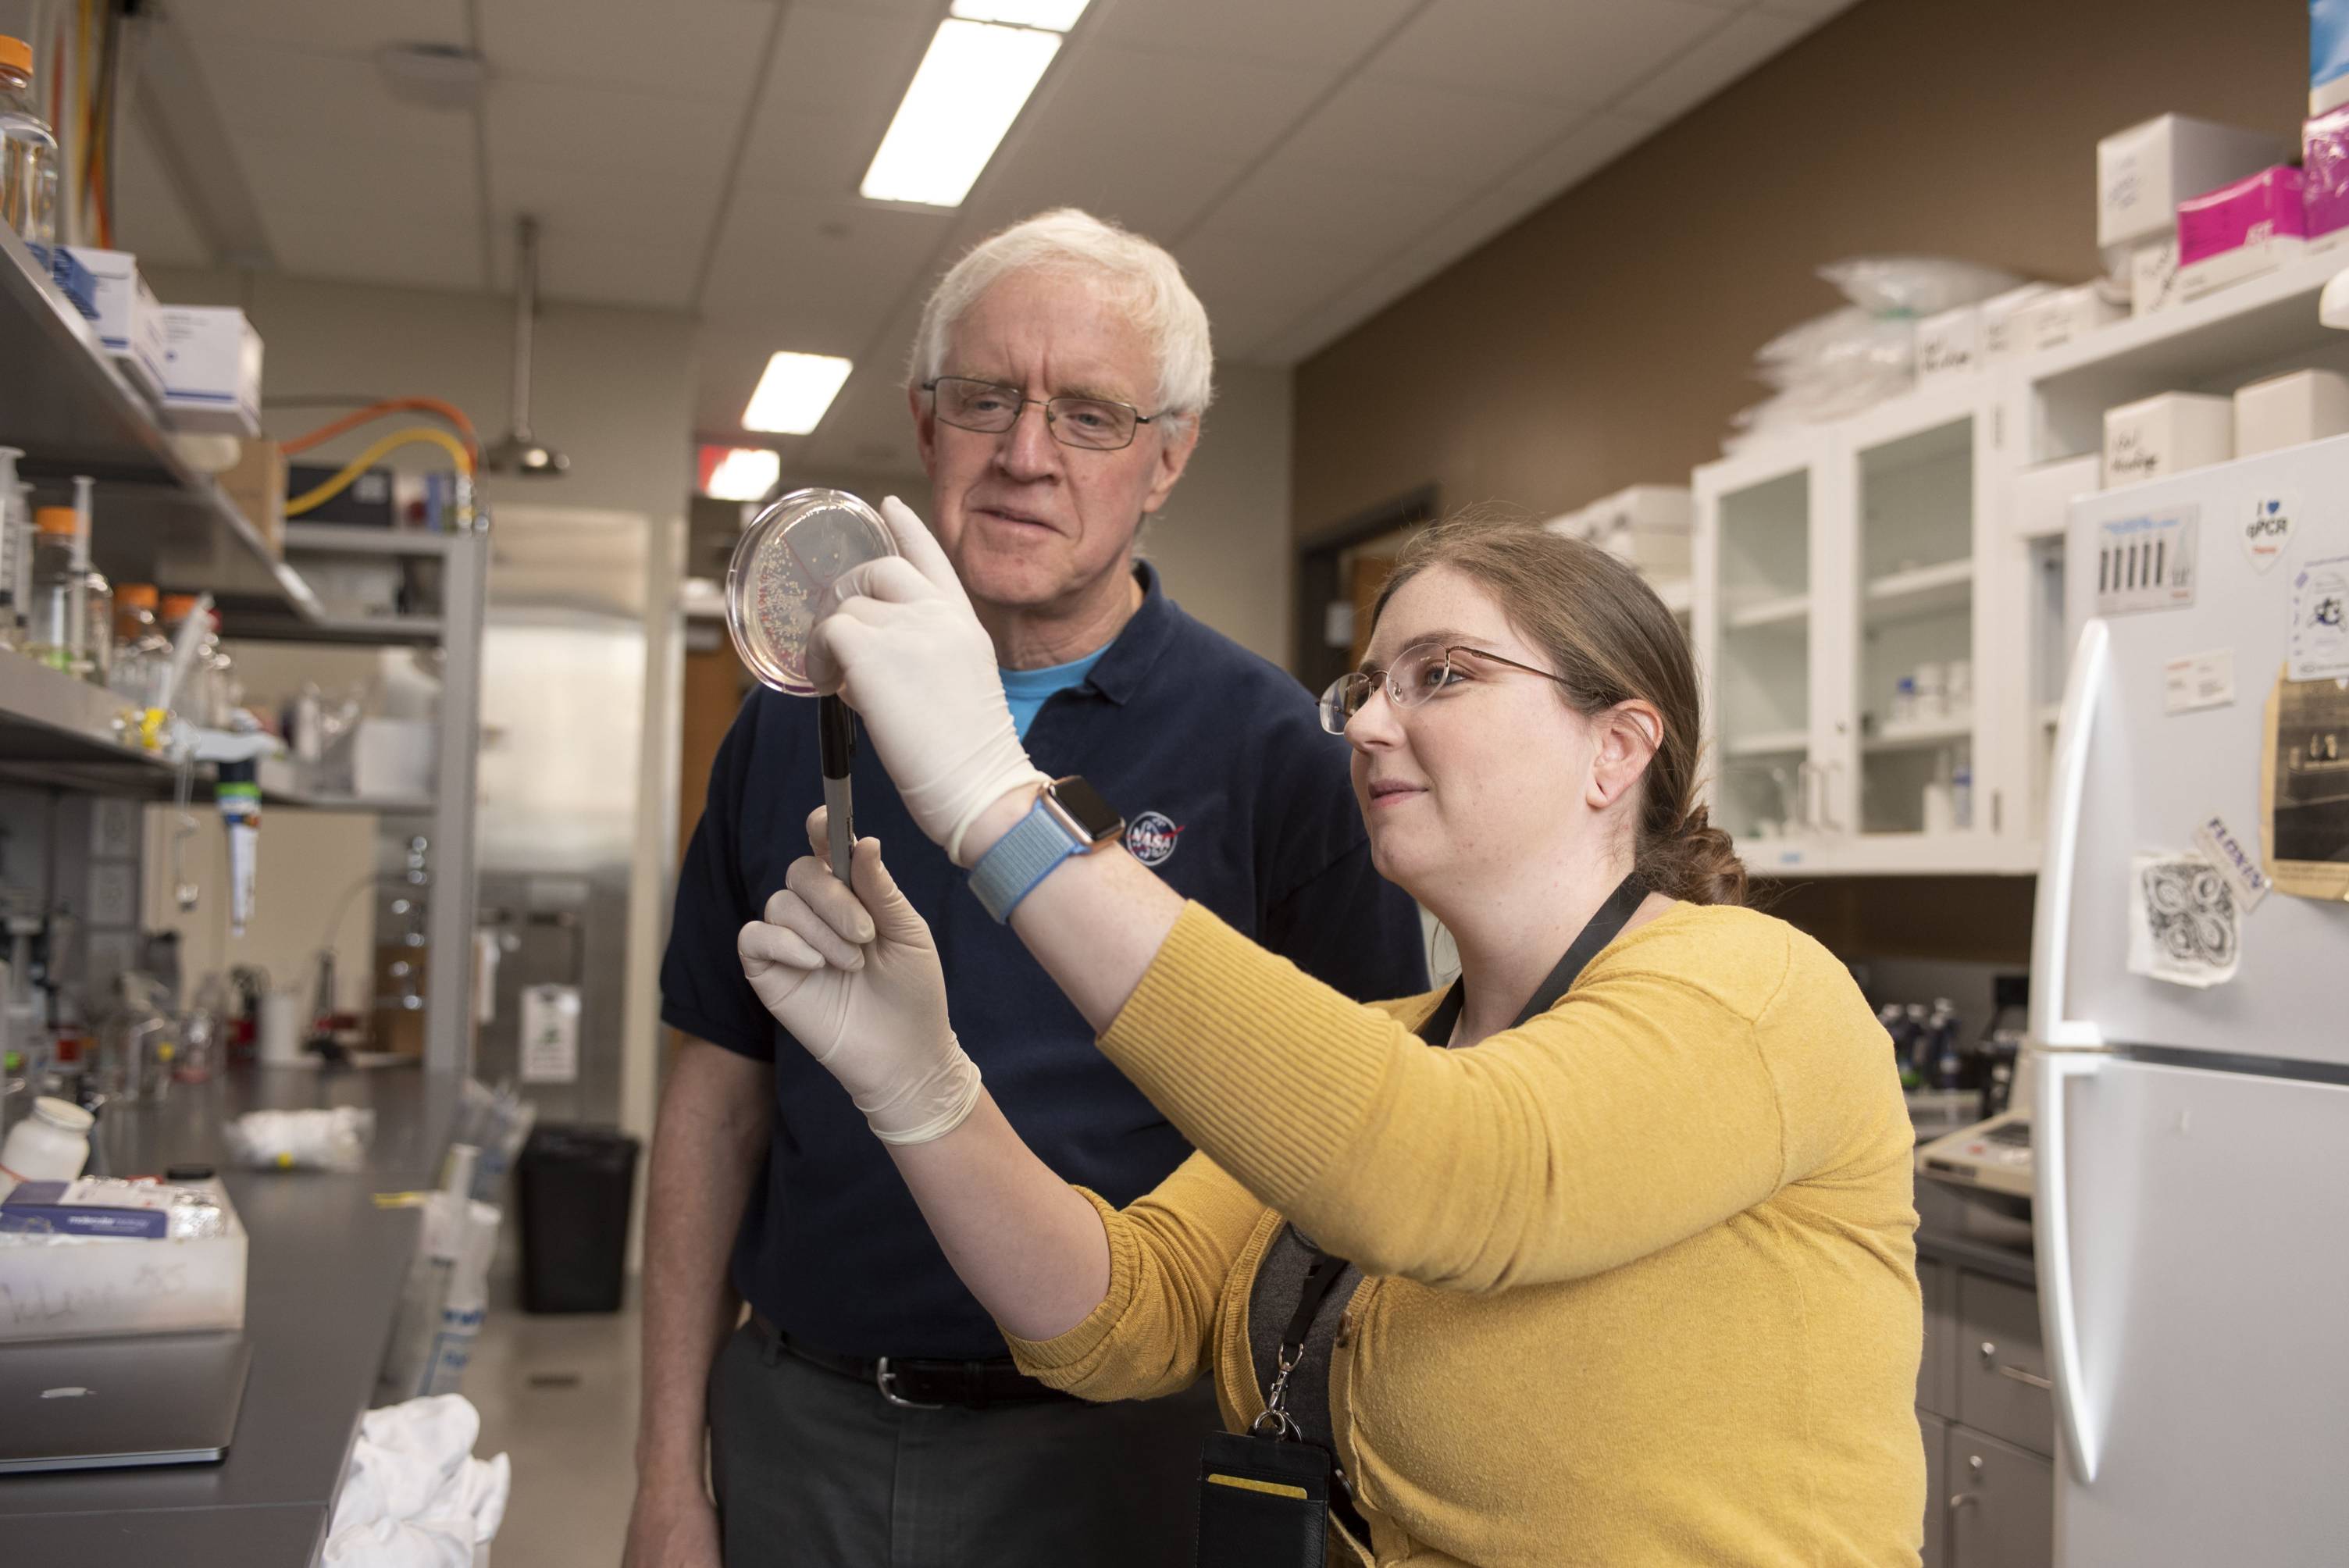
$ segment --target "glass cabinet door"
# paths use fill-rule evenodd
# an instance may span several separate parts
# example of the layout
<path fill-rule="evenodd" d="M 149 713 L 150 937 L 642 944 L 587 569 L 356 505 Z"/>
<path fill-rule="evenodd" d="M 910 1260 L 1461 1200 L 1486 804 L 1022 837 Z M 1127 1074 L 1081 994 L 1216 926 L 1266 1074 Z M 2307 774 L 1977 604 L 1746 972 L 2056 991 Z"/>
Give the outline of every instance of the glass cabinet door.
<path fill-rule="evenodd" d="M 1719 750 L 1714 797 L 1719 823 L 1741 841 L 1780 840 L 1806 830 L 1812 822 L 1809 688 L 1812 657 L 1810 514 L 1814 500 L 1812 470 L 1806 466 L 1720 493 L 1717 504 L 1715 574 L 1718 635 L 1713 675 Z"/>
<path fill-rule="evenodd" d="M 1857 530 L 1857 641 L 1855 710 L 1858 719 L 1857 826 L 1861 835 L 1951 835 L 1972 830 L 1976 818 L 1973 784 L 1976 694 L 1974 495 L 1976 419 L 1970 412 L 1947 422 L 1854 449 L 1851 460 Z"/>

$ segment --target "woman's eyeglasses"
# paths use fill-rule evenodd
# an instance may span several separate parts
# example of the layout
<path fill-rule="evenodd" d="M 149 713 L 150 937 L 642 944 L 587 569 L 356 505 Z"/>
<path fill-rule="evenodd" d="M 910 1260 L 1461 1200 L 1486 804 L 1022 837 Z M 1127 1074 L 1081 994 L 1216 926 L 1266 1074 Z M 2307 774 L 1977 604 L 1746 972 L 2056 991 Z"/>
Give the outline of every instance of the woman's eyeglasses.
<path fill-rule="evenodd" d="M 1563 679 L 1550 672 L 1470 645 L 1430 643 L 1407 647 L 1386 670 L 1368 669 L 1340 676 L 1322 693 L 1319 707 L 1321 726 L 1331 734 L 1340 735 L 1382 681 L 1390 701 L 1398 707 L 1412 707 L 1467 676 L 1477 661 L 1504 666 L 1565 685 Z"/>

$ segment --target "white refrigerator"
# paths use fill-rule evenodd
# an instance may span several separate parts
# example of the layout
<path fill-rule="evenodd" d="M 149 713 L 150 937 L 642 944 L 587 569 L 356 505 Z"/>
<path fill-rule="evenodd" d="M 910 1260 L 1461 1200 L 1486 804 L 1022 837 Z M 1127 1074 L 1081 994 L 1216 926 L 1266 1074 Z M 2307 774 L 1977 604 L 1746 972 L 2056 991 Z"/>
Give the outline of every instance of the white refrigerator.
<path fill-rule="evenodd" d="M 2349 437 L 2080 499 L 2072 507 L 2065 561 L 2068 622 L 2078 629 L 2050 772 L 2049 816 L 2033 932 L 2034 1220 L 2042 1317 L 2059 1418 L 2055 1560 L 2062 1568 L 2253 1568 L 2349 1563 L 2349 904 L 2268 891 L 2259 899 L 2194 870 L 2198 828 L 2216 823 L 2209 845 L 2261 862 L 2266 771 L 2283 793 L 2277 842 L 2302 861 L 2349 850 L 2349 682 L 2295 687 L 2272 745 L 2265 710 L 2290 658 L 2303 671 L 2349 667 L 2339 589 L 2349 577 Z"/>

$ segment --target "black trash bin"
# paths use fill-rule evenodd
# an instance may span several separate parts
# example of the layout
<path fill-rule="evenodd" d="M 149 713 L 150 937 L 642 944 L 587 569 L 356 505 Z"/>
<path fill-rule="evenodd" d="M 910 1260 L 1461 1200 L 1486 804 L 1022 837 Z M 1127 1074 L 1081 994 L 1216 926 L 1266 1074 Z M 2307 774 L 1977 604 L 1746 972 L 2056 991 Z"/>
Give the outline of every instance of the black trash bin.
<path fill-rule="evenodd" d="M 542 1124 L 532 1131 L 515 1166 L 522 1222 L 523 1307 L 533 1314 L 615 1312 L 621 1306 L 627 1230 L 639 1140 L 611 1128 Z"/>

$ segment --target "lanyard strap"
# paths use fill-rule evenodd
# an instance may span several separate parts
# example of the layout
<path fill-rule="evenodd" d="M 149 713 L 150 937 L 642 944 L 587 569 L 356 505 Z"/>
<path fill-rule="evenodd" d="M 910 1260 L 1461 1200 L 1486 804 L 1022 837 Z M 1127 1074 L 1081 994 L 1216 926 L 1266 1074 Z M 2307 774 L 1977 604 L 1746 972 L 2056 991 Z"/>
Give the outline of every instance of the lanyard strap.
<path fill-rule="evenodd" d="M 1299 1363 L 1315 1318 L 1348 1267 L 1347 1261 L 1324 1251 L 1297 1232 L 1311 1255 L 1297 1305 L 1281 1336 L 1274 1382 L 1268 1392 L 1266 1413 L 1278 1436 L 1293 1433 L 1296 1425 L 1284 1408 L 1288 1377 Z M 1635 873 L 1626 876 L 1592 916 L 1520 1013 L 1514 1026 L 1520 1026 L 1549 1010 L 1566 993 L 1591 959 L 1620 933 L 1648 892 Z M 1464 1006 L 1464 983 L 1456 981 L 1418 1032 L 1424 1041 L 1439 1047 L 1446 1047 Z"/>

